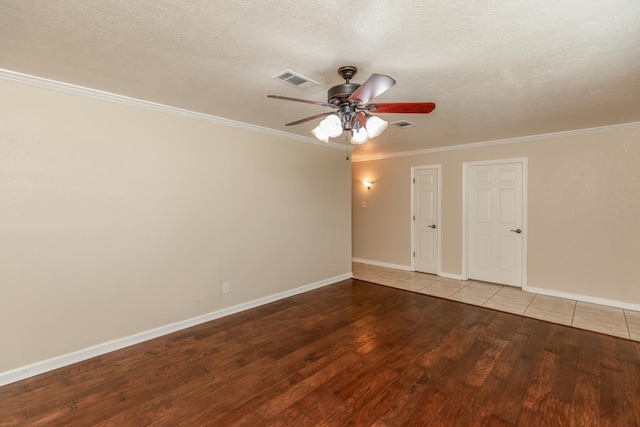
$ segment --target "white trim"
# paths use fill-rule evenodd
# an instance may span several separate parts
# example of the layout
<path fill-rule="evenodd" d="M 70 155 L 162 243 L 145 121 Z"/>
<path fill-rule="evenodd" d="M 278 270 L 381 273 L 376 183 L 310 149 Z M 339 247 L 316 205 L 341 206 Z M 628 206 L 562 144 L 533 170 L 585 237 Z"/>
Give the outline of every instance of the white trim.
<path fill-rule="evenodd" d="M 411 151 L 383 154 L 361 155 L 357 155 L 353 158 L 352 162 L 360 162 L 410 156 L 476 148 L 490 147 L 495 146 L 545 140 L 575 136 L 608 132 L 630 129 L 640 128 L 640 122 L 631 122 L 597 127 L 563 131 L 503 139 L 446 146 Z"/>
<path fill-rule="evenodd" d="M 389 268 L 399 270 L 408 271 L 412 271 L 411 266 L 401 265 L 389 263 L 370 260 L 363 259 L 359 258 L 352 258 L 352 262 L 355 262 L 367 264 L 376 266 Z"/>
<path fill-rule="evenodd" d="M 551 296 L 560 298 L 601 305 L 611 307 L 636 311 L 640 311 L 640 304 L 635 304 L 595 297 L 558 291 L 547 289 L 527 286 L 526 288 L 523 288 L 524 291 L 541 295 Z"/>
<path fill-rule="evenodd" d="M 337 149 L 346 150 L 345 144 L 332 142 L 326 143 L 320 141 L 315 138 L 303 136 L 233 120 L 153 102 L 71 84 L 17 72 L 0 68 L 0 80 L 8 81 L 51 90 L 58 92 L 121 104 L 174 115 L 182 117 L 204 121 L 221 125 L 255 132 L 311 144 L 331 147 Z M 348 146 L 349 152 L 356 147 Z"/>
<path fill-rule="evenodd" d="M 465 280 L 467 279 L 463 279 L 462 275 L 458 274 L 449 273 L 445 272 L 442 272 L 438 275 L 441 277 L 449 279 L 458 280 Z"/>
<path fill-rule="evenodd" d="M 468 280 L 468 273 L 467 269 L 468 263 L 468 238 L 467 234 L 468 214 L 467 185 L 468 173 L 467 168 L 463 162 L 463 171 L 462 182 L 463 186 L 462 191 L 462 261 L 461 276 L 463 280 Z"/>
<path fill-rule="evenodd" d="M 0 386 L 5 385 L 98 356 L 137 344 L 200 324 L 276 301 L 348 279 L 352 277 L 351 272 L 319 281 L 282 292 L 222 309 L 209 313 L 125 337 L 103 343 L 63 355 L 4 372 L 0 372 Z"/>
<path fill-rule="evenodd" d="M 468 190 L 467 186 L 468 172 L 469 167 L 485 165 L 493 165 L 513 163 L 521 163 L 523 168 L 522 197 L 523 209 L 522 216 L 522 277 L 521 281 L 523 290 L 527 286 L 528 266 L 527 262 L 528 232 L 528 158 L 525 157 L 521 158 L 513 158 L 481 161 L 463 162 L 463 176 L 462 207 L 463 205 L 462 220 L 462 280 L 468 280 L 468 207 Z"/>
<path fill-rule="evenodd" d="M 415 214 L 414 205 L 414 187 L 415 171 L 423 169 L 437 169 L 438 191 L 438 195 L 437 199 L 438 207 L 437 217 L 438 215 L 437 234 L 438 243 L 437 258 L 438 256 L 437 265 L 437 275 L 440 276 L 441 270 L 441 242 L 442 244 L 441 235 L 441 225 L 442 221 L 441 208 L 441 194 L 442 190 L 441 177 L 441 164 L 417 166 L 411 167 L 411 178 L 410 182 L 411 188 L 411 213 L 410 217 L 411 229 L 411 250 L 410 254 L 411 262 L 411 271 L 415 271 L 415 258 L 412 253 L 415 252 L 414 230 L 415 220 L 412 219 Z"/>

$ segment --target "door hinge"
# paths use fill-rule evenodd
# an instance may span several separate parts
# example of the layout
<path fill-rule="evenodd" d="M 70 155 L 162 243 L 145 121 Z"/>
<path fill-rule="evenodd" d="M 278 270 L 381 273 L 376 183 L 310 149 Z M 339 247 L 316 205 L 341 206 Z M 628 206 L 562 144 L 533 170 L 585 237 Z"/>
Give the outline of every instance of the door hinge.
<path fill-rule="evenodd" d="M 415 185 L 415 178 L 413 178 L 413 182 Z"/>
<path fill-rule="evenodd" d="M 415 258 L 415 250 L 413 253 L 413 257 Z"/>
<path fill-rule="evenodd" d="M 413 215 L 413 219 L 415 222 L 415 215 Z"/>

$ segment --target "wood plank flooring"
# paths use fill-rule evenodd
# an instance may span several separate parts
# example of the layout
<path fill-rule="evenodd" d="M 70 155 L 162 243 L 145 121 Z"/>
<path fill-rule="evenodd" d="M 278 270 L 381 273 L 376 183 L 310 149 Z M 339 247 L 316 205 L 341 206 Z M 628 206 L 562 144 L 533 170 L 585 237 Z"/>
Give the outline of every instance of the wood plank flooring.
<path fill-rule="evenodd" d="M 356 280 L 349 280 L 227 317 L 0 388 L 0 425 L 69 426 L 262 426 L 432 426 L 449 425 L 472 426 L 640 426 L 640 343 Z"/>

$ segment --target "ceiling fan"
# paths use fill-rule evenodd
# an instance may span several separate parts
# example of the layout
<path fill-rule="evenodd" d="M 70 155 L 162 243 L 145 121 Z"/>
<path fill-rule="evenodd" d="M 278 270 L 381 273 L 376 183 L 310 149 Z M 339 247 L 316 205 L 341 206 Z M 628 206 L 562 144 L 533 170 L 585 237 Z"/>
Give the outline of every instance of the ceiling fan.
<path fill-rule="evenodd" d="M 336 110 L 315 115 L 286 124 L 286 127 L 325 117 L 317 127 L 310 132 L 320 140 L 328 142 L 330 138 L 336 138 L 346 131 L 350 133 L 350 143 L 355 144 L 361 144 L 381 134 L 387 127 L 389 123 L 370 113 L 396 113 L 427 114 L 435 109 L 435 104 L 430 102 L 414 103 L 368 103 L 374 98 L 382 94 L 394 85 L 396 81 L 388 76 L 380 74 L 372 74 L 363 84 L 359 84 L 350 82 L 357 72 L 357 68 L 353 66 L 344 66 L 338 69 L 338 73 L 346 82 L 328 89 L 328 102 L 322 102 L 272 95 L 268 95 L 269 98 L 313 104 L 332 108 Z"/>

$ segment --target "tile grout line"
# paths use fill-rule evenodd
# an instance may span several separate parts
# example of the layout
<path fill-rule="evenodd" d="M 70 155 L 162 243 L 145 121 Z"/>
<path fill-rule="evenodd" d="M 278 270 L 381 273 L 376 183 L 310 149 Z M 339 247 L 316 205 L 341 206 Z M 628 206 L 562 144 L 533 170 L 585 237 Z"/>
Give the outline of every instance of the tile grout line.
<path fill-rule="evenodd" d="M 487 302 L 492 298 L 502 289 L 503 289 L 503 286 L 499 286 L 497 290 L 483 303 L 483 307 L 486 302 Z"/>
<path fill-rule="evenodd" d="M 465 285 L 461 288 L 453 293 L 454 294 L 449 295 L 449 297 L 452 297 L 463 290 L 468 287 L 471 283 L 469 283 Z"/>
<path fill-rule="evenodd" d="M 504 288 L 504 286 L 500 286 L 496 291 L 496 292 L 489 297 L 481 306 L 481 307 L 485 307 L 486 304 L 494 297 L 498 294 L 498 292 Z"/>
<path fill-rule="evenodd" d="M 533 298 L 531 299 L 527 305 L 527 306 L 523 312 L 523 316 L 529 308 L 533 302 L 539 295 L 540 294 L 535 293 Z M 525 292 L 521 290 L 521 292 L 522 292 L 524 293 Z M 545 312 L 547 311 L 546 309 Z"/>

